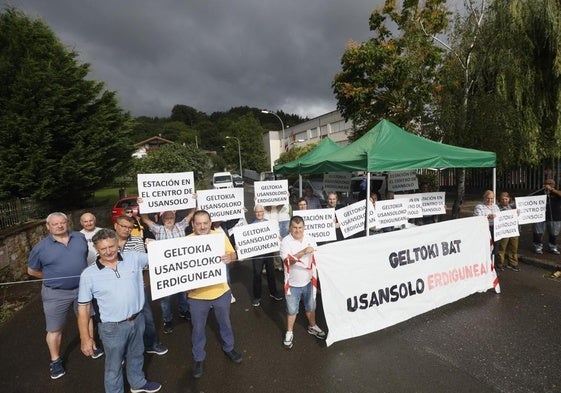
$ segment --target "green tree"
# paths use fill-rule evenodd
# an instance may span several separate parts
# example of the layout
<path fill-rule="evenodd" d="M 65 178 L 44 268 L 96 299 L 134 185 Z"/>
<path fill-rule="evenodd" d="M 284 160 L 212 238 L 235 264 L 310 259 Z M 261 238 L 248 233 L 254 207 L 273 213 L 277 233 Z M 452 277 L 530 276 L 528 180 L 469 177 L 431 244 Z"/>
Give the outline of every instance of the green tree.
<path fill-rule="evenodd" d="M 485 47 L 482 51 L 486 61 L 482 64 L 481 77 L 476 81 L 474 88 L 478 101 L 473 111 L 483 111 L 490 95 L 495 108 L 493 112 L 485 111 L 480 118 L 481 122 L 493 121 L 496 126 L 493 131 L 496 142 L 502 144 L 500 159 L 502 165 L 506 167 L 521 164 L 534 165 L 560 156 L 561 142 L 561 5 L 559 1 L 549 0 L 494 0 L 489 9 L 489 15 L 485 24 Z"/>
<path fill-rule="evenodd" d="M 263 129 L 260 124 L 252 114 L 249 113 L 240 117 L 225 124 L 222 133 L 225 143 L 224 158 L 228 166 L 234 168 L 239 167 L 238 145 L 236 139 L 226 139 L 225 136 L 237 137 L 240 140 L 242 165 L 245 168 L 250 168 L 259 172 L 267 170 L 269 167 L 263 143 Z"/>
<path fill-rule="evenodd" d="M 210 158 L 201 150 L 190 144 L 184 146 L 177 143 L 164 145 L 158 149 L 151 152 L 144 158 L 135 160 L 135 164 L 133 170 L 135 174 L 140 173 L 161 173 L 194 172 L 195 180 L 200 181 L 204 178 L 205 174 L 210 168 Z"/>
<path fill-rule="evenodd" d="M 433 44 L 431 36 L 425 34 L 436 35 L 444 31 L 448 22 L 448 14 L 445 0 L 406 0 L 402 1 L 386 0 L 383 6 L 370 15 L 370 30 L 374 33 L 374 37 L 364 43 L 350 43 L 341 59 L 342 71 L 335 76 L 332 86 L 338 102 L 338 108 L 346 120 L 352 120 L 356 130 L 350 139 L 356 140 L 372 127 L 382 118 L 386 118 L 407 129 L 429 137 L 434 129 L 434 115 L 435 91 L 438 87 L 437 78 L 438 68 L 441 64 L 442 50 Z"/>
<path fill-rule="evenodd" d="M 481 50 L 486 45 L 482 35 L 485 16 L 488 11 L 488 4 L 486 0 L 477 1 L 473 0 L 466 0 L 465 5 L 465 12 L 455 15 L 452 31 L 449 36 L 449 44 L 425 31 L 425 33 L 445 48 L 447 52 L 440 73 L 440 79 L 441 83 L 439 92 L 438 115 L 438 124 L 443 133 L 442 138 L 443 142 L 460 146 L 486 150 L 495 150 L 488 144 L 489 138 L 488 127 L 478 128 L 476 124 L 480 114 L 474 113 L 473 108 L 475 102 L 474 85 L 478 78 L 481 69 L 480 64 L 485 63 L 484 56 L 480 56 Z M 465 182 L 466 172 L 465 168 L 457 168 L 456 173 L 456 185 L 457 191 L 451 215 L 455 218 L 459 217 L 461 205 L 465 195 Z M 482 110 L 493 112 L 496 108 L 488 102 Z"/>
<path fill-rule="evenodd" d="M 199 123 L 208 119 L 208 116 L 203 112 L 196 110 L 196 109 L 186 105 L 176 105 L 172 108 L 171 117 L 171 121 L 179 121 L 190 127 L 195 127 Z"/>
<path fill-rule="evenodd" d="M 12 197 L 33 197 L 60 206 L 76 206 L 94 190 L 111 182 L 116 174 L 129 164 L 132 151 L 128 139 L 130 124 L 129 116 L 118 107 L 115 93 L 104 90 L 102 83 L 87 78 L 90 65 L 77 63 L 77 53 L 64 47 L 51 30 L 41 21 L 31 19 L 12 7 L 0 12 L 0 143 L 3 153 L 0 157 L 0 196 L 5 198 Z"/>
<path fill-rule="evenodd" d="M 560 117 L 561 99 L 561 6 L 558 1 L 540 0 L 494 0 L 489 3 L 484 0 L 470 0 L 465 3 L 467 12 L 457 18 L 451 42 L 449 55 L 443 68 L 440 120 L 445 142 L 497 152 L 498 167 L 509 168 L 521 165 L 535 165 L 549 159 L 558 158 L 561 145 L 561 121 Z M 459 214 L 459 202 L 463 199 L 464 170 L 458 172 L 458 199 L 453 208 L 454 216 Z"/>
<path fill-rule="evenodd" d="M 316 144 L 310 144 L 303 146 L 295 146 L 291 147 L 288 151 L 281 153 L 275 165 L 279 165 L 293 161 L 299 158 L 307 153 L 317 146 L 317 142 Z"/>

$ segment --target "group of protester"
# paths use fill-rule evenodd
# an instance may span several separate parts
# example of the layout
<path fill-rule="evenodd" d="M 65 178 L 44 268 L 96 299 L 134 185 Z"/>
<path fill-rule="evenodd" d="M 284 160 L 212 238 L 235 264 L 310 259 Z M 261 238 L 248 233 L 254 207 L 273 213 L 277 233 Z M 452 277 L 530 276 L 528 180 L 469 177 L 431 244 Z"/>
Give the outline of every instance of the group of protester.
<path fill-rule="evenodd" d="M 63 330 L 68 312 L 73 309 L 77 316 L 82 351 L 87 357 L 98 358 L 105 355 L 104 383 L 106 392 L 124 392 L 124 371 L 132 392 L 157 392 L 162 388 L 160 383 L 147 380 L 143 371 L 144 353 L 163 355 L 169 351 L 159 341 L 151 305 L 150 292 L 146 287 L 148 258 L 145 245 L 151 241 L 187 236 L 195 236 L 216 233 L 208 211 L 191 209 L 185 218 L 176 222 L 174 212 L 163 212 L 160 224 L 143 215 L 140 221 L 130 209 L 115 220 L 113 230 L 96 227 L 95 216 L 88 212 L 81 216 L 82 231 L 69 231 L 67 215 L 59 212 L 51 213 L 46 219 L 47 236 L 31 250 L 28 265 L 28 274 L 43 280 L 42 291 L 43 308 L 46 320 L 46 340 L 50 355 L 49 371 L 52 379 L 58 379 L 66 373 L 60 351 Z M 287 329 L 283 342 L 285 348 L 290 349 L 293 345 L 293 328 L 301 299 L 309 322 L 308 332 L 321 340 L 326 338 L 326 333 L 317 326 L 315 319 L 315 297 L 317 286 L 317 277 L 314 253 L 317 244 L 304 233 L 304 223 L 301 217 L 293 216 L 279 207 L 274 218 L 286 220 L 286 229 L 282 231 L 281 256 L 285 278 L 284 295 L 277 291 L 271 254 L 254 259 L 254 302 L 261 297 L 261 266 L 266 266 L 270 295 L 275 301 L 286 300 L 287 316 Z M 204 371 L 207 316 L 212 308 L 219 327 L 223 352 L 233 363 L 242 363 L 242 355 L 234 348 L 234 336 L 230 319 L 230 307 L 233 297 L 228 281 L 177 294 L 181 317 L 191 320 L 192 332 L 193 377 L 200 378 Z M 164 334 L 172 331 L 172 314 L 169 297 L 161 299 Z M 222 263 L 229 264 L 237 259 L 236 252 L 226 233 L 224 233 L 225 254 L 221 256 Z M 256 222 L 264 220 L 266 208 L 256 205 L 255 210 Z M 154 236 L 145 236 L 148 230 Z"/>
<path fill-rule="evenodd" d="M 495 270 L 502 271 L 506 268 L 515 271 L 519 271 L 518 250 L 519 240 L 519 236 L 503 238 L 494 243 L 494 221 L 500 211 L 516 209 L 516 206 L 508 192 L 502 192 L 499 196 L 497 205 L 495 202 L 495 196 L 493 191 L 488 190 L 484 193 L 482 203 L 475 206 L 474 213 L 475 216 L 486 216 L 488 220 L 492 240 L 494 245 L 493 252 L 495 259 Z M 546 228 L 548 233 L 548 251 L 557 256 L 561 254 L 557 245 L 557 238 L 561 230 L 561 191 L 555 188 L 555 181 L 549 177 L 544 183 L 543 188 L 531 195 L 546 195 L 545 216 L 545 221 L 536 223 L 532 225 L 534 252 L 539 255 L 543 254 L 543 241 Z M 553 273 L 554 276 L 561 276 L 561 271 Z"/>
<path fill-rule="evenodd" d="M 93 213 L 84 213 L 80 218 L 81 232 L 68 230 L 68 218 L 61 212 L 51 213 L 46 220 L 47 236 L 33 248 L 29 257 L 28 274 L 43 280 L 42 293 L 43 307 L 46 320 L 46 340 L 50 355 L 49 371 L 52 379 L 61 378 L 66 373 L 60 353 L 62 334 L 67 314 L 72 307 L 77 315 L 82 354 L 94 358 L 105 356 L 104 384 L 107 392 L 122 392 L 124 388 L 123 368 L 132 392 L 155 392 L 161 389 L 161 383 L 147 380 L 143 371 L 144 353 L 163 355 L 169 351 L 160 343 L 151 305 L 150 292 L 146 286 L 148 258 L 145 246 L 151 241 L 224 232 L 225 253 L 220 259 L 227 265 L 238 258 L 222 222 L 212 222 L 210 214 L 203 210 L 191 209 L 184 218 L 176 221 L 175 212 L 162 212 L 159 224 L 146 215 L 137 218 L 131 209 L 126 209 L 124 215 L 117 218 L 112 229 L 98 228 Z M 253 259 L 252 306 L 260 307 L 263 269 L 266 275 L 270 297 L 276 301 L 285 300 L 287 313 L 283 346 L 288 349 L 293 348 L 293 330 L 301 300 L 308 320 L 307 332 L 319 339 L 326 339 L 326 333 L 317 325 L 315 317 L 315 300 L 318 284 L 314 252 L 317 246 L 313 238 L 305 233 L 304 221 L 289 205 L 267 206 L 255 205 L 255 223 L 271 220 L 279 221 L 281 242 L 280 253 L 284 275 L 283 291 L 278 291 L 274 270 L 274 254 L 266 254 Z M 204 371 L 207 316 L 212 308 L 215 314 L 225 355 L 236 364 L 242 362 L 242 356 L 235 348 L 233 331 L 230 319 L 230 307 L 234 299 L 228 281 L 176 294 L 180 317 L 192 321 L 193 377 L 200 378 Z M 556 190 L 554 181 L 548 178 L 542 191 L 547 196 L 546 222 L 534 224 L 535 253 L 543 253 L 542 238 L 547 227 L 549 251 L 559 255 L 556 240 L 561 228 L 561 191 Z M 474 215 L 486 216 L 492 233 L 494 220 L 501 210 L 516 209 L 509 194 L 503 191 L 496 205 L 492 191 L 486 191 L 482 203 L 476 206 Z M 495 248 L 497 270 L 508 268 L 518 272 L 518 236 L 499 240 Z M 171 333 L 173 329 L 170 296 L 160 300 L 163 319 L 163 333 Z M 321 208 L 320 200 L 308 189 L 305 197 L 297 201 L 298 210 Z M 328 193 L 327 208 L 339 208 L 337 193 Z M 380 196 L 374 191 L 370 197 L 374 205 Z M 343 238 L 338 231 L 337 239 Z"/>

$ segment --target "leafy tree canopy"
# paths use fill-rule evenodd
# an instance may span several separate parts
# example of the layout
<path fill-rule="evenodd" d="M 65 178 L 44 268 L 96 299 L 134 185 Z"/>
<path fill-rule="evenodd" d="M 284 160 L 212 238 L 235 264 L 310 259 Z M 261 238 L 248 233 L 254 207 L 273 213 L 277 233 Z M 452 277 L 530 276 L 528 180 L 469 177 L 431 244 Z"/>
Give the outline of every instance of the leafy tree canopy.
<path fill-rule="evenodd" d="M 224 159 L 229 167 L 239 168 L 239 154 L 238 150 L 241 150 L 242 167 L 254 169 L 258 172 L 268 170 L 268 164 L 263 142 L 263 128 L 252 114 L 249 113 L 240 117 L 236 120 L 224 124 L 223 133 L 225 150 L 224 153 Z M 240 145 L 240 149 L 238 149 L 238 143 L 234 138 L 227 139 L 226 136 L 234 137 L 238 138 Z"/>
<path fill-rule="evenodd" d="M 317 146 L 317 142 L 316 144 L 310 144 L 303 146 L 294 146 L 289 150 L 285 152 L 281 153 L 279 158 L 275 164 L 278 165 L 290 162 L 295 160 L 306 154 Z"/>
<path fill-rule="evenodd" d="M 206 154 L 201 150 L 190 144 L 184 146 L 181 144 L 176 143 L 164 145 L 158 149 L 151 152 L 144 158 L 135 160 L 133 170 L 135 173 L 159 173 L 194 172 L 195 180 L 199 181 L 204 178 L 205 173 L 210 169 L 210 160 Z"/>
<path fill-rule="evenodd" d="M 429 35 L 442 33 L 448 25 L 448 13 L 445 7 L 446 0 L 406 0 L 402 1 L 386 0 L 384 5 L 370 15 L 370 29 L 375 36 L 364 43 L 350 42 L 341 60 L 342 70 L 335 76 L 332 86 L 338 102 L 338 108 L 347 120 L 351 119 L 355 127 L 355 133 L 350 137 L 355 141 L 384 117 L 405 128 L 430 137 L 430 133 L 434 128 L 434 112 L 435 94 L 438 89 L 437 71 L 441 62 L 442 50 L 433 44 Z"/>
<path fill-rule="evenodd" d="M 32 197 L 61 206 L 78 205 L 91 192 L 111 182 L 115 175 L 128 165 L 133 150 L 127 139 L 130 128 L 130 117 L 118 107 L 115 93 L 104 90 L 102 83 L 86 79 L 90 65 L 77 63 L 77 53 L 66 49 L 55 35 L 42 21 L 29 18 L 16 9 L 8 8 L 0 13 L 0 144 L 4 151 L 0 158 L 0 196 L 4 198 L 15 197 Z"/>

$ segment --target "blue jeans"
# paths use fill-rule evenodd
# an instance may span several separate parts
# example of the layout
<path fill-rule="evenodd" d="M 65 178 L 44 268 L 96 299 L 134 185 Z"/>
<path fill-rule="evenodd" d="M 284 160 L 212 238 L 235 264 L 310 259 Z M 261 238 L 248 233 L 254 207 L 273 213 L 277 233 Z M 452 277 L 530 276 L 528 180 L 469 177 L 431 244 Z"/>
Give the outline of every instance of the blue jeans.
<path fill-rule="evenodd" d="M 306 286 L 300 287 L 296 287 L 290 286 L 290 295 L 285 295 L 287 310 L 287 314 L 291 315 L 295 315 L 298 313 L 300 300 L 301 298 L 303 300 L 305 311 L 315 311 L 315 300 L 313 296 L 313 288 L 311 280 Z"/>
<path fill-rule="evenodd" d="M 144 332 L 143 337 L 144 346 L 146 350 L 151 349 L 158 343 L 157 333 L 154 318 L 151 306 L 151 296 L 150 292 L 146 286 L 145 288 L 145 303 L 141 312 L 144 316 L 145 322 L 145 328 Z"/>
<path fill-rule="evenodd" d="M 192 353 L 195 361 L 203 361 L 206 357 L 205 344 L 206 346 L 206 325 L 210 309 L 213 307 L 215 317 L 219 327 L 219 331 L 222 339 L 222 351 L 229 352 L 234 349 L 234 338 L 230 320 L 231 291 L 229 290 L 218 298 L 211 300 L 202 300 L 190 298 L 188 299 L 191 315 L 192 327 Z"/>
<path fill-rule="evenodd" d="M 546 221 L 546 222 L 533 223 L 533 241 L 534 245 L 538 246 L 542 246 L 543 236 L 545 232 L 546 226 L 548 231 L 548 244 L 550 249 L 557 247 L 557 237 L 561 231 L 561 221 Z"/>
<path fill-rule="evenodd" d="M 290 221 L 288 220 L 286 221 L 279 221 L 279 228 L 280 234 L 282 238 L 286 237 L 289 233 L 289 225 Z"/>
<path fill-rule="evenodd" d="M 104 346 L 105 356 L 105 361 L 104 384 L 106 393 L 124 393 L 124 387 L 122 367 L 122 362 L 126 359 L 126 369 L 127 379 L 132 389 L 139 389 L 147 383 L 143 372 L 144 352 L 143 335 L 145 322 L 143 313 L 141 311 L 134 321 L 114 322 L 99 323 L 98 328 L 99 334 Z"/>
<path fill-rule="evenodd" d="M 164 297 L 160 299 L 160 304 L 162 312 L 163 320 L 165 322 L 171 322 L 173 318 L 173 314 L 171 310 L 171 296 L 177 296 L 178 306 L 180 313 L 185 314 L 189 311 L 189 306 L 187 302 L 186 292 L 180 292 L 176 294 Z"/>

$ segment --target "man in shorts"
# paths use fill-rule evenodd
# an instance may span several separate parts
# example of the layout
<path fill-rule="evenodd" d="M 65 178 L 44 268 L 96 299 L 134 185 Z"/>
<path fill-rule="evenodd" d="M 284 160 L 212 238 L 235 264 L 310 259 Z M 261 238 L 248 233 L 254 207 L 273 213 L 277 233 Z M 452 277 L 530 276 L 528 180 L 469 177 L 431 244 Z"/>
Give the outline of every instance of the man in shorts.
<path fill-rule="evenodd" d="M 76 315 L 79 281 L 80 274 L 87 266 L 88 246 L 85 236 L 80 232 L 68 230 L 68 218 L 63 212 L 50 213 L 46 220 L 46 226 L 49 233 L 47 237 L 40 241 L 30 252 L 27 271 L 29 275 L 44 280 L 41 292 L 46 323 L 46 341 L 49 349 L 51 360 L 49 367 L 51 378 L 58 379 L 64 375 L 65 371 L 60 353 L 62 334 L 69 310 L 73 307 Z M 103 350 L 94 347 L 91 357 L 97 358 L 103 355 Z M 93 336 L 93 323 L 90 317 L 89 326 L 90 331 Z"/>
<path fill-rule="evenodd" d="M 317 275 L 315 258 L 313 254 L 316 247 L 316 244 L 313 238 L 304 234 L 304 221 L 302 217 L 298 216 L 293 216 L 290 221 L 289 230 L 289 235 L 284 238 L 281 243 L 280 254 L 284 264 L 285 282 L 285 296 L 287 307 L 287 329 L 283 343 L 285 349 L 291 349 L 293 346 L 293 329 L 298 312 L 300 300 L 304 302 L 305 313 L 309 323 L 307 331 L 319 339 L 325 340 L 326 334 L 322 329 L 317 326 L 315 318 L 315 311 L 316 305 L 315 298 L 317 290 Z"/>

